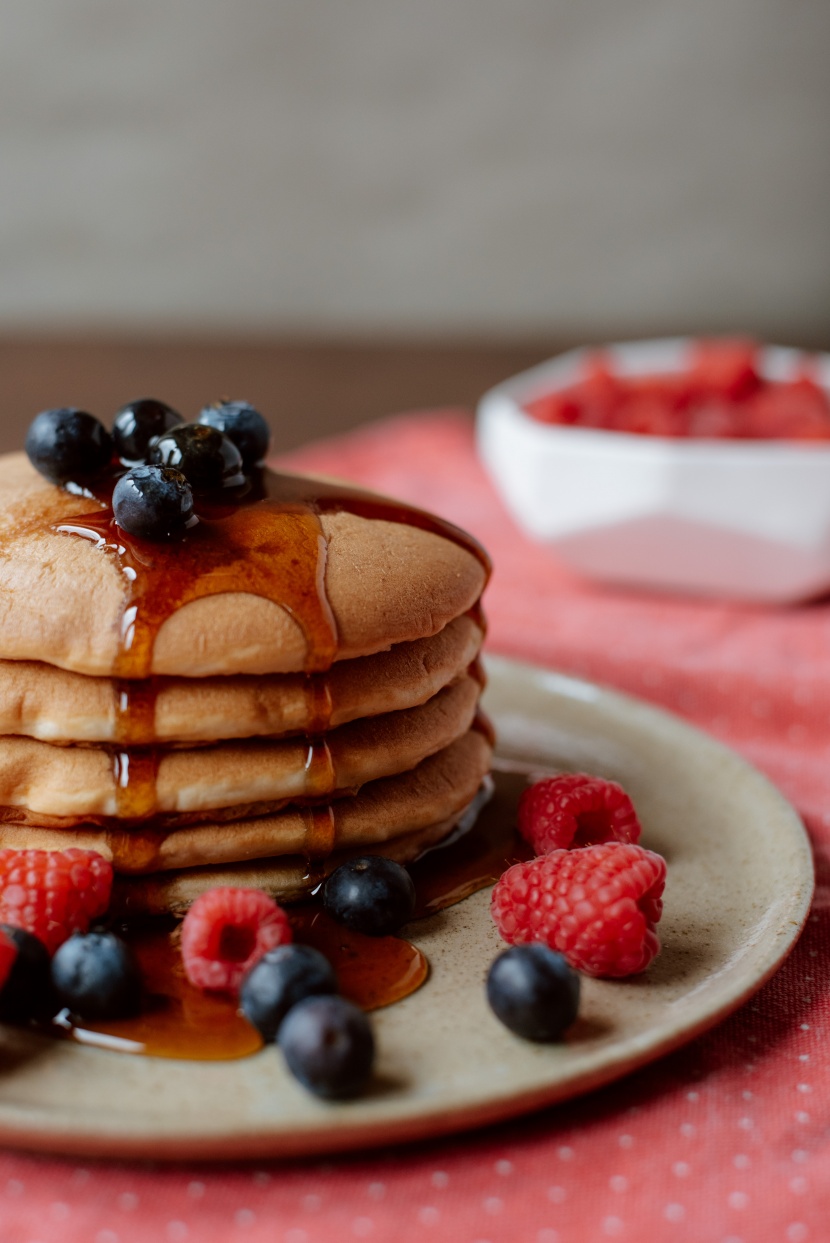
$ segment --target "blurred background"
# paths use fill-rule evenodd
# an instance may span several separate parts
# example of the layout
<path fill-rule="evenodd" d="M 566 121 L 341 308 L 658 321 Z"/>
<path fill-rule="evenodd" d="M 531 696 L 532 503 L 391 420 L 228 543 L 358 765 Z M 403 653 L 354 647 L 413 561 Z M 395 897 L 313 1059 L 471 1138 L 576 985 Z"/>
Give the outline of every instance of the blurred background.
<path fill-rule="evenodd" d="M 681 332 L 748 332 L 784 344 L 830 347 L 830 73 L 830 5 L 821 0 L 456 0 L 393 6 L 383 0 L 179 0 L 121 4 L 106 0 L 5 0 L 0 9 L 0 448 L 18 447 L 32 414 L 49 405 L 79 404 L 106 420 L 127 399 L 153 394 L 189 414 L 222 395 L 250 399 L 271 419 L 280 448 L 397 410 L 432 405 L 470 405 L 488 385 L 573 343 Z"/>

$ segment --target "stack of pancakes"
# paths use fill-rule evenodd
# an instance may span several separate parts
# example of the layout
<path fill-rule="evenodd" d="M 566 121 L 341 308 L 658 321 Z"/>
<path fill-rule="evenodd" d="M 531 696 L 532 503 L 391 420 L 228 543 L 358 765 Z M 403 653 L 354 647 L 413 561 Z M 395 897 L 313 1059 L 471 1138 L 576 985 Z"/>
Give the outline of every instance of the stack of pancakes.
<path fill-rule="evenodd" d="M 256 885 L 284 900 L 301 897 L 349 855 L 376 852 L 406 863 L 449 834 L 475 799 L 490 762 L 491 738 L 476 709 L 482 684 L 476 660 L 484 634 L 478 602 L 487 577 L 486 561 L 470 540 L 438 521 L 406 520 L 411 511 L 332 504 L 317 514 L 319 555 L 305 572 L 335 636 L 326 668 L 308 657 L 313 636 L 297 610 L 255 590 L 256 574 L 241 552 L 222 590 L 180 592 L 186 602 L 153 613 L 153 592 L 175 598 L 176 549 L 144 550 L 129 560 L 117 537 L 92 539 L 83 518 L 102 506 L 49 484 L 35 473 L 22 453 L 0 458 L 0 847 L 97 850 L 114 864 L 119 908 L 138 913 L 182 912 L 200 892 L 217 884 Z M 147 609 L 156 620 L 141 677 L 125 656 Z M 283 517 L 271 507 L 269 539 L 282 539 Z"/>

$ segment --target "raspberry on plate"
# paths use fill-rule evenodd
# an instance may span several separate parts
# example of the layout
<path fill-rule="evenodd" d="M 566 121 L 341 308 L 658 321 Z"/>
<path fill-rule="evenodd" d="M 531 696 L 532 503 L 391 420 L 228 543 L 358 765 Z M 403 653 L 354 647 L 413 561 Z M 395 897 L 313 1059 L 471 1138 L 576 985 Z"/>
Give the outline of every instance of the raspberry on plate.
<path fill-rule="evenodd" d="M 111 864 L 95 851 L 72 848 L 62 851 L 0 849 L 0 923 L 28 931 L 40 939 L 51 955 L 72 933 L 88 931 L 91 921 L 104 914 L 109 904 L 113 876 Z"/>
<path fill-rule="evenodd" d="M 203 989 L 235 992 L 246 974 L 263 954 L 279 945 L 289 943 L 292 935 L 287 915 L 277 903 L 261 890 L 229 887 L 216 887 L 203 894 L 193 903 L 183 921 L 181 935 L 181 950 L 186 975 L 192 984 Z"/>
<path fill-rule="evenodd" d="M 523 791 L 518 804 L 518 826 L 520 832 L 538 854 L 612 841 L 635 843 L 640 839 L 641 827 L 631 800 L 622 787 L 615 782 L 586 774 L 576 773 L 541 780 Z"/>
<path fill-rule="evenodd" d="M 661 915 L 667 864 L 661 856 L 633 844 L 613 842 L 566 851 L 562 850 L 510 867 L 495 885 L 491 901 L 491 914 L 503 938 L 511 944 L 544 943 L 564 955 L 573 968 L 597 977 L 621 977 L 644 971 L 660 949 L 655 927 Z"/>
<path fill-rule="evenodd" d="M 19 947 L 13 935 L 14 929 L 9 934 L 0 930 L 0 989 L 3 989 L 10 977 L 13 969 L 19 957 Z"/>

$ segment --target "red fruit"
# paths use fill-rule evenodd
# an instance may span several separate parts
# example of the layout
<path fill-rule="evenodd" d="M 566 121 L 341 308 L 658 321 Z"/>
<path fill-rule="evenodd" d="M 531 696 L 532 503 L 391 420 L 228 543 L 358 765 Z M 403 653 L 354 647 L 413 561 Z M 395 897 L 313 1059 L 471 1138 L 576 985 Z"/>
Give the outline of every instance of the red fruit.
<path fill-rule="evenodd" d="M 538 398 L 526 403 L 525 409 L 533 418 L 545 423 L 565 425 L 571 425 L 579 423 L 581 418 L 581 404 L 571 388 Z"/>
<path fill-rule="evenodd" d="M 646 397 L 634 395 L 620 406 L 617 416 L 616 429 L 628 433 L 673 438 L 684 435 L 684 424 L 681 415 L 657 395 L 650 395 Z"/>
<path fill-rule="evenodd" d="M 111 865 L 96 851 L 73 849 L 62 851 L 0 849 L 0 923 L 23 929 L 37 936 L 52 954 L 73 932 L 86 932 L 92 920 L 104 914 L 109 904 L 113 875 Z"/>
<path fill-rule="evenodd" d="M 504 873 L 492 891 L 491 914 L 503 938 L 511 944 L 542 942 L 564 955 L 572 967 L 597 977 L 621 977 L 643 971 L 660 950 L 654 926 L 661 917 L 666 868 L 665 859 L 636 845 L 613 842 L 567 851 L 557 851 L 528 862 L 516 863 Z"/>
<path fill-rule="evenodd" d="M 1 990 L 6 981 L 17 956 L 18 949 L 14 942 L 4 933 L 0 930 L 0 988 Z"/>
<path fill-rule="evenodd" d="M 641 827 L 631 800 L 623 788 L 615 782 L 586 774 L 577 773 L 544 779 L 527 788 L 520 797 L 518 807 L 518 827 L 522 835 L 532 846 L 537 854 L 612 841 L 635 843 L 640 839 Z"/>
<path fill-rule="evenodd" d="M 190 908 L 182 924 L 181 949 L 186 974 L 191 983 L 200 988 L 221 991 L 237 991 L 244 975 L 266 951 L 291 941 L 292 935 L 287 915 L 277 903 L 261 890 L 218 886 L 201 895 Z"/>
<path fill-rule="evenodd" d="M 702 394 L 734 400 L 740 400 L 755 391 L 761 383 L 757 370 L 757 347 L 752 341 L 739 339 L 699 341 L 694 348 L 689 378 L 690 388 Z"/>
<path fill-rule="evenodd" d="M 748 405 L 747 422 L 748 435 L 759 438 L 804 439 L 827 439 L 830 435 L 830 406 L 825 392 L 809 378 L 804 377 L 795 381 L 772 386 L 758 393 Z"/>

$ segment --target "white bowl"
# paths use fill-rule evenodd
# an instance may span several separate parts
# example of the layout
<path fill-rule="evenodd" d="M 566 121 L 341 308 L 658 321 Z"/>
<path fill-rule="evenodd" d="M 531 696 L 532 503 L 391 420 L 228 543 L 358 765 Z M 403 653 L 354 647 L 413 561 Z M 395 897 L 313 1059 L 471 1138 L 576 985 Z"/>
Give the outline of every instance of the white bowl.
<path fill-rule="evenodd" d="M 523 411 L 523 403 L 580 379 L 587 350 L 575 350 L 515 376 L 486 393 L 478 407 L 477 434 L 479 454 L 512 515 L 530 536 L 550 546 L 563 561 L 585 576 L 605 581 L 701 593 L 759 602 L 794 602 L 830 590 L 830 443 L 812 442 L 680 439 L 543 424 Z M 687 368 L 692 340 L 669 339 L 606 346 L 602 352 L 619 375 L 671 373 Z M 806 356 L 797 350 L 769 347 L 759 351 L 759 371 L 769 380 L 794 379 Z M 830 355 L 810 356 L 818 382 L 830 392 Z"/>

